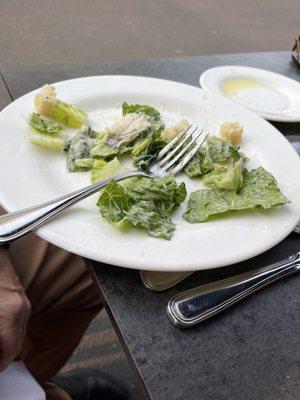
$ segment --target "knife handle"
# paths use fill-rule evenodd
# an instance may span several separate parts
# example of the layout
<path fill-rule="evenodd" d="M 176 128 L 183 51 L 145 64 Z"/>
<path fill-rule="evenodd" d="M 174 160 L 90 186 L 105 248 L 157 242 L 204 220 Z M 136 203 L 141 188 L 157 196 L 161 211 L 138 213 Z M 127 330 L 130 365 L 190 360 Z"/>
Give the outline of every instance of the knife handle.
<path fill-rule="evenodd" d="M 256 270 L 208 284 L 197 287 L 179 294 L 170 299 L 167 308 L 167 313 L 170 320 L 174 325 L 180 328 L 189 328 L 219 313 L 266 286 L 282 278 L 297 272 L 300 270 L 300 252 L 276 263 Z"/>

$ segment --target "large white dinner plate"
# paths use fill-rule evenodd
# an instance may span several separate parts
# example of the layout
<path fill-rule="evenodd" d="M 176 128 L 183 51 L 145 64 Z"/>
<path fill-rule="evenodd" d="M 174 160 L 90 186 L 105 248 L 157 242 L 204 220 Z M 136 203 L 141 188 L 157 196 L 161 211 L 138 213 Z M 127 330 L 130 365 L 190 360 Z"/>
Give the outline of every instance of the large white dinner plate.
<path fill-rule="evenodd" d="M 283 75 L 266 70 L 255 68 L 240 66 L 220 66 L 209 69 L 202 73 L 199 80 L 202 88 L 211 92 L 225 96 L 245 106 L 268 120 L 275 121 L 293 122 L 300 121 L 300 83 Z"/>
<path fill-rule="evenodd" d="M 284 194 L 291 200 L 291 204 L 269 211 L 257 211 L 228 216 L 201 224 L 189 224 L 180 217 L 187 203 L 181 206 L 175 216 L 176 230 L 171 241 L 149 237 L 146 233 L 136 230 L 122 232 L 100 217 L 96 205 L 97 195 L 83 201 L 38 230 L 38 235 L 60 247 L 80 255 L 114 265 L 142 269 L 172 271 L 179 270 L 194 270 L 219 267 L 250 258 L 270 248 L 287 236 L 296 224 L 300 213 L 300 164 L 299 157 L 284 137 L 265 120 L 236 104 L 219 96 L 205 92 L 198 88 L 174 82 L 149 78 L 122 76 L 97 76 L 66 81 L 55 84 L 59 97 L 88 111 L 91 124 L 96 129 L 102 128 L 121 115 L 120 106 L 123 101 L 148 104 L 158 108 L 167 124 L 183 117 L 204 127 L 212 134 L 216 134 L 222 121 L 238 120 L 244 127 L 242 149 L 251 160 L 249 168 L 261 165 L 274 174 Z M 24 118 L 33 111 L 33 98 L 37 91 L 33 91 L 18 99 L 0 113 L 0 202 L 10 212 L 40 203 L 77 189 L 89 183 L 89 172 L 67 173 L 65 167 L 65 155 L 42 150 L 28 142 L 29 128 Z M 199 189 L 201 185 L 199 180 L 190 180 L 180 174 L 177 179 L 186 181 L 188 192 Z"/>

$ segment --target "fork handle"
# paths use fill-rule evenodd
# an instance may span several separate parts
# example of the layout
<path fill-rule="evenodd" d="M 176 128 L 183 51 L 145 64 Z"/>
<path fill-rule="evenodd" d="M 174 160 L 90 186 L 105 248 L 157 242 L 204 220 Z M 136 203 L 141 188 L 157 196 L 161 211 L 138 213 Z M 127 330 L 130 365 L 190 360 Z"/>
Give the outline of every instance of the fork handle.
<path fill-rule="evenodd" d="M 243 274 L 205 285 L 200 286 L 175 296 L 168 302 L 167 313 L 170 320 L 174 325 L 180 328 L 189 328 L 219 313 L 266 286 L 284 277 L 300 271 L 300 253 L 297 253 L 277 263 Z"/>
<path fill-rule="evenodd" d="M 113 180 L 117 181 L 136 176 L 147 176 L 143 173 L 138 171 L 131 171 L 118 174 L 108 179 L 93 184 L 66 195 L 64 195 L 48 202 L 22 210 L 6 214 L 0 217 L 0 245 L 4 245 L 23 236 L 36 229 L 61 212 L 85 198 L 97 192 L 109 184 Z"/>

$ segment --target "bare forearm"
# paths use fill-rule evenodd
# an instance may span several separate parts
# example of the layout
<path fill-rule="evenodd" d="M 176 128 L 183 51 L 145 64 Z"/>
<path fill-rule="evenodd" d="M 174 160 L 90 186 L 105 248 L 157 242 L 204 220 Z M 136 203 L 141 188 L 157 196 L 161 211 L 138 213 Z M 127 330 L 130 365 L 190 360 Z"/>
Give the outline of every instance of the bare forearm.
<path fill-rule="evenodd" d="M 20 281 L 16 274 L 12 265 L 9 259 L 8 252 L 4 247 L 0 247 L 0 290 L 3 289 L 15 291 L 16 290 L 22 290 L 22 286 Z"/>

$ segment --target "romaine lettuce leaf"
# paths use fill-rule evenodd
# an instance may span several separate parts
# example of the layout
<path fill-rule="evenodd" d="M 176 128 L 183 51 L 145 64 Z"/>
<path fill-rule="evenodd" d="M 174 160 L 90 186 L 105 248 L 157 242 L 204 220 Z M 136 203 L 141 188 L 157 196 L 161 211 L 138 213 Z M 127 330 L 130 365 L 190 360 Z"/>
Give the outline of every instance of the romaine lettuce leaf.
<path fill-rule="evenodd" d="M 188 164 L 185 168 L 185 173 L 191 178 L 198 177 L 202 177 L 206 174 L 221 166 L 225 166 L 229 164 L 233 164 L 241 158 L 245 161 L 245 156 L 239 152 L 239 146 L 234 146 L 227 142 L 214 136 L 209 136 L 204 145 L 196 154 L 193 158 Z"/>
<path fill-rule="evenodd" d="M 118 147 L 113 147 L 106 143 L 106 141 L 102 139 L 98 140 L 97 139 L 94 146 L 91 150 L 91 155 L 95 158 L 99 158 L 108 159 L 120 153 L 120 149 L 116 148 Z"/>
<path fill-rule="evenodd" d="M 118 227 L 133 225 L 146 230 L 150 236 L 170 239 L 175 228 L 175 226 L 171 219 L 172 214 L 174 211 L 185 198 L 186 194 L 184 182 L 178 186 L 173 176 L 167 175 L 166 177 L 157 179 L 139 178 L 131 178 L 119 184 L 113 181 L 103 191 L 99 199 L 97 204 L 103 217 Z"/>
<path fill-rule="evenodd" d="M 243 181 L 244 163 L 241 157 L 237 162 L 231 162 L 229 165 L 217 167 L 212 171 L 203 176 L 202 181 L 206 186 L 229 190 L 237 190 L 243 185 Z"/>
<path fill-rule="evenodd" d="M 93 168 L 93 163 L 89 161 L 88 163 L 83 163 L 76 160 L 88 159 L 92 159 L 91 150 L 94 144 L 95 139 L 90 137 L 94 131 L 90 131 L 88 127 L 83 127 L 80 132 L 77 133 L 66 145 L 65 149 L 67 152 L 67 169 L 69 172 L 73 172 L 87 170 Z"/>
<path fill-rule="evenodd" d="M 28 119 L 28 123 L 31 127 L 31 128 L 40 133 L 47 135 L 59 135 L 61 132 L 63 128 L 54 121 L 42 119 L 40 115 L 36 113 L 32 113 Z"/>
<path fill-rule="evenodd" d="M 204 189 L 191 193 L 186 210 L 182 217 L 191 223 L 196 223 L 208 220 L 210 217 L 224 214 L 230 211 L 245 210 L 249 210 L 257 208 L 268 209 L 288 203 L 289 201 L 281 192 L 277 185 L 275 178 L 263 168 L 259 167 L 250 171 L 246 171 L 244 175 L 244 182 L 243 186 L 238 192 L 219 189 Z"/>
<path fill-rule="evenodd" d="M 161 121 L 160 112 L 151 106 L 145 105 L 134 104 L 130 105 L 127 103 L 125 101 L 122 105 L 122 112 L 123 116 L 127 114 L 134 113 L 142 113 L 152 118 L 155 122 L 159 122 Z"/>
<path fill-rule="evenodd" d="M 108 178 L 116 174 L 116 173 L 120 168 L 120 164 L 119 160 L 115 157 L 114 159 L 108 162 L 101 160 L 96 161 L 93 168 L 91 172 L 91 182 L 94 183 Z"/>
<path fill-rule="evenodd" d="M 161 135 L 161 131 L 155 131 L 145 139 L 141 141 L 136 143 L 132 150 L 133 162 L 134 166 L 142 170 L 146 171 L 151 163 L 156 157 L 160 150 L 165 146 L 167 142 L 163 139 Z"/>
<path fill-rule="evenodd" d="M 76 107 L 70 104 L 57 99 L 56 92 L 54 87 L 46 83 L 38 94 L 34 97 L 34 103 L 36 110 L 39 114 L 48 116 L 54 119 L 59 122 L 61 122 L 72 128 L 78 128 L 82 126 L 85 122 L 87 118 L 87 113 L 83 110 Z"/>
<path fill-rule="evenodd" d="M 29 137 L 30 142 L 34 144 L 49 150 L 58 151 L 63 151 L 65 144 L 65 139 L 59 136 L 54 136 L 46 135 L 38 133 L 31 133 Z"/>

